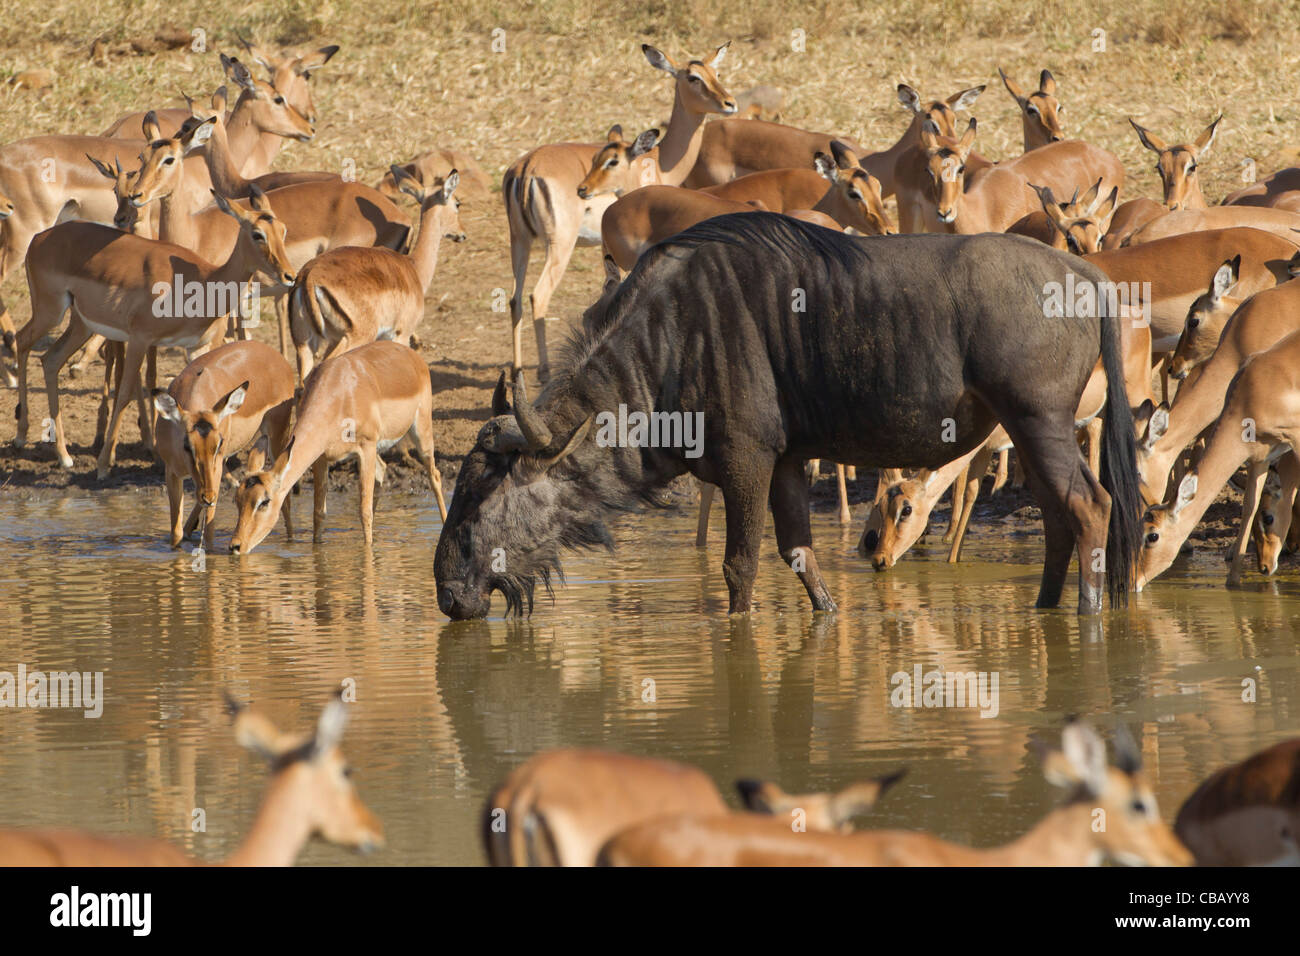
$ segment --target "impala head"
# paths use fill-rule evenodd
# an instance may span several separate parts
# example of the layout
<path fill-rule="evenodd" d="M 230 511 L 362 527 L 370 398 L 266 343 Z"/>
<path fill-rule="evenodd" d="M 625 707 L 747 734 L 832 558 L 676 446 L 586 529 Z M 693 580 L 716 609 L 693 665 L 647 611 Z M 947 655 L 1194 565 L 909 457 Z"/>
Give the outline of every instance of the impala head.
<path fill-rule="evenodd" d="M 1172 211 L 1204 207 L 1197 170 L 1199 161 L 1209 150 L 1215 137 L 1218 125 L 1223 118 L 1221 114 L 1200 135 L 1194 142 L 1175 145 L 1168 145 L 1157 136 L 1139 125 L 1130 118 L 1130 122 L 1145 147 L 1157 154 L 1156 170 L 1161 178 L 1165 206 Z"/>
<path fill-rule="evenodd" d="M 563 548 L 613 547 L 604 519 L 610 512 L 599 495 L 609 493 L 609 474 L 595 474 L 590 455 L 581 464 L 579 450 L 591 429 L 592 418 L 562 430 L 529 403 L 521 374 L 515 380 L 513 409 L 507 400 L 504 373 L 492 397 L 493 418 L 483 426 L 459 473 L 452 502 L 436 548 L 434 568 L 439 608 L 455 621 L 486 616 L 494 590 L 503 593 L 509 613 L 531 612 L 537 578 L 549 589 L 551 577 L 560 573 L 559 556 Z M 607 451 L 601 451 L 605 461 L 612 461 Z"/>
<path fill-rule="evenodd" d="M 1035 91 L 1027 93 L 999 67 L 999 73 L 1006 88 L 1021 109 L 1024 132 L 1024 146 L 1026 151 L 1052 143 L 1062 141 L 1065 137 L 1061 116 L 1064 110 L 1056 96 L 1056 82 L 1050 71 L 1045 69 L 1040 73 L 1039 88 Z"/>
<path fill-rule="evenodd" d="M 852 818 L 868 813 L 887 789 L 903 777 L 904 770 L 888 776 L 853 784 L 836 792 L 801 794 L 789 794 L 774 783 L 755 780 L 738 780 L 736 786 L 742 802 L 749 811 L 774 816 L 790 817 L 794 812 L 803 811 L 807 830 L 846 833 L 853 831 Z"/>
<path fill-rule="evenodd" d="M 736 100 L 721 83 L 716 72 L 722 63 L 731 41 L 727 41 L 716 49 L 708 61 L 693 59 L 680 66 L 660 50 L 647 44 L 642 44 L 642 51 L 650 65 L 671 75 L 675 81 L 675 97 L 689 113 L 733 115 L 738 109 Z"/>
<path fill-rule="evenodd" d="M 932 122 L 943 137 L 956 137 L 956 111 L 969 109 L 985 89 L 985 85 L 969 88 L 956 93 L 944 100 L 932 100 L 926 103 L 915 89 L 906 84 L 898 84 L 897 93 L 900 104 L 913 114 L 913 128 L 919 133 L 925 120 Z"/>
<path fill-rule="evenodd" d="M 1170 363 L 1169 372 L 1175 379 L 1184 380 L 1190 371 L 1207 360 L 1216 350 L 1226 322 L 1243 300 L 1236 293 L 1240 274 L 1241 258 L 1240 254 L 1225 262 L 1217 269 L 1206 292 L 1197 297 L 1189 308 L 1185 324 Z"/>
<path fill-rule="evenodd" d="M 285 482 L 291 463 L 291 454 L 296 438 L 291 437 L 289 443 L 269 469 L 247 476 L 237 488 L 235 497 L 237 520 L 230 544 L 230 554 L 237 555 L 250 553 L 273 529 L 284 500 L 291 490 L 292 482 Z"/>
<path fill-rule="evenodd" d="M 384 846 L 383 825 L 360 798 L 351 780 L 351 770 L 339 748 L 346 722 L 348 705 L 336 697 L 330 700 L 321 713 L 314 731 L 310 736 L 282 733 L 267 718 L 254 712 L 227 695 L 227 708 L 233 716 L 237 743 L 268 759 L 273 775 L 265 800 L 284 800 L 296 809 L 295 817 L 306 823 L 312 836 L 318 835 L 329 842 L 363 852 L 369 852 Z"/>
<path fill-rule="evenodd" d="M 461 226 L 459 218 L 460 200 L 452 196 L 461 181 L 458 170 L 452 169 L 442 181 L 425 186 L 418 171 L 411 171 L 406 167 L 391 164 L 390 169 L 393 180 L 400 191 L 410 196 L 420 205 L 422 213 L 428 210 L 441 209 L 441 216 L 439 220 L 444 236 L 455 242 L 463 242 L 467 238 Z"/>
<path fill-rule="evenodd" d="M 579 198 L 587 199 L 604 194 L 622 195 L 626 192 L 653 182 L 653 165 L 645 165 L 650 161 L 641 159 L 658 145 L 659 129 L 646 130 L 630 142 L 624 139 L 620 125 L 614 125 L 609 131 L 605 145 L 596 153 L 589 171 L 577 188 Z"/>
<path fill-rule="evenodd" d="M 126 171 L 121 165 L 120 158 L 114 156 L 114 165 L 110 166 L 97 158 L 86 154 L 87 158 L 99 173 L 114 182 L 114 192 L 118 204 L 114 219 L 115 227 L 129 232 L 134 230 L 139 221 L 138 208 L 132 205 L 129 200 L 131 195 L 133 174 Z"/>
<path fill-rule="evenodd" d="M 1077 198 L 1065 203 L 1057 203 L 1050 187 L 1032 186 L 1039 196 L 1044 211 L 1053 227 L 1054 247 L 1081 256 L 1100 251 L 1101 243 L 1117 201 L 1118 187 L 1114 187 L 1105 197 L 1098 195 L 1102 179 L 1098 180 L 1081 199 Z"/>
<path fill-rule="evenodd" d="M 869 514 L 858 548 L 861 555 L 870 559 L 875 570 L 883 571 L 893 567 L 897 561 L 925 533 L 933 507 L 942 491 L 936 472 L 927 472 L 921 476 L 906 479 L 889 487 L 879 505 Z"/>
<path fill-rule="evenodd" d="M 1114 766 L 1108 765 L 1105 744 L 1088 725 L 1071 720 L 1063 731 L 1060 749 L 1050 748 L 1037 739 L 1033 742 L 1048 781 L 1069 791 L 1066 805 L 1082 805 L 1094 809 L 1077 824 L 1084 830 L 1078 836 L 1091 843 L 1097 855 L 1123 865 L 1190 866 L 1194 862 L 1192 854 L 1161 819 L 1153 791 L 1142 772 L 1140 752 L 1127 729 L 1121 724 L 1115 740 Z M 1104 825 L 1098 827 L 1096 810 L 1104 812 Z"/>
<path fill-rule="evenodd" d="M 1287 548 L 1292 516 L 1291 503 L 1284 495 L 1282 482 L 1276 470 L 1270 467 L 1260 498 L 1252 532 L 1256 548 L 1259 569 L 1262 574 L 1270 575 L 1275 573 L 1281 556 Z"/>
<path fill-rule="evenodd" d="M 246 397 L 249 382 L 244 382 L 219 399 L 210 409 L 190 410 L 180 407 L 171 394 L 163 390 L 156 390 L 153 399 L 155 408 L 163 419 L 179 430 L 183 454 L 188 458 L 198 499 L 207 506 L 215 505 L 221 484 L 232 417 L 242 405 Z"/>
<path fill-rule="evenodd" d="M 118 206 L 113 223 L 119 228 L 129 230 L 136 224 L 141 209 L 150 203 L 171 196 L 180 186 L 184 173 L 183 158 L 205 144 L 213 133 L 217 120 L 213 117 L 194 123 L 187 123 L 171 137 L 162 137 L 155 113 L 151 112 L 145 116 L 143 127 L 147 142 L 140 155 L 141 165 L 130 177 L 122 179 L 120 168 L 115 175 L 98 163 L 96 165 L 104 175 L 117 179 Z"/>
<path fill-rule="evenodd" d="M 875 177 L 860 167 L 856 154 L 837 140 L 832 140 L 831 147 L 834 158 L 818 151 L 814 159 L 814 169 L 832 183 L 836 194 L 836 220 L 866 235 L 890 235 L 897 232 L 889 223 L 881 195 L 881 184 Z"/>
<path fill-rule="evenodd" d="M 295 108 L 283 93 L 272 84 L 255 78 L 245 64 L 234 58 L 221 54 L 222 65 L 228 77 L 241 91 L 241 99 L 247 99 L 253 125 L 261 132 L 306 142 L 314 137 L 314 124 Z M 228 100 L 224 86 L 213 96 L 213 114 L 223 124 Z"/>
<path fill-rule="evenodd" d="M 1198 478 L 1195 471 L 1189 471 L 1182 479 L 1176 490 L 1172 501 L 1148 506 L 1144 516 L 1143 547 L 1138 564 L 1135 589 L 1140 592 L 1147 584 L 1170 566 L 1177 557 L 1186 538 L 1191 513 L 1190 508 L 1197 496 Z"/>
<path fill-rule="evenodd" d="M 318 122 L 310 81 L 313 73 L 328 62 L 339 49 L 337 45 L 327 46 L 301 56 L 293 54 L 274 54 L 241 37 L 240 41 L 251 60 L 260 64 L 267 70 L 273 86 L 284 96 L 290 106 L 305 118 L 313 130 Z"/>
<path fill-rule="evenodd" d="M 966 162 L 972 150 L 977 128 L 977 121 L 973 116 L 958 141 L 942 135 L 941 130 L 928 118 L 922 123 L 921 144 L 925 151 L 927 169 L 930 179 L 930 198 L 935 204 L 937 218 L 944 223 L 953 223 L 958 215 L 957 207 L 965 185 Z"/>
<path fill-rule="evenodd" d="M 1155 473 L 1156 465 L 1154 458 L 1157 452 L 1157 446 L 1170 427 L 1170 407 L 1165 401 L 1154 407 L 1149 400 L 1144 402 L 1135 419 L 1138 438 L 1137 445 L 1137 456 L 1142 497 L 1146 504 L 1158 504 L 1164 500 L 1167 473 Z"/>
<path fill-rule="evenodd" d="M 285 243 L 286 229 L 284 223 L 275 217 L 266 194 L 254 184 L 250 189 L 248 211 L 212 191 L 217 207 L 238 221 L 241 229 L 241 238 L 247 240 L 252 251 L 252 261 L 257 269 L 280 285 L 287 287 L 292 286 L 295 278 L 295 270 L 290 260 Z"/>

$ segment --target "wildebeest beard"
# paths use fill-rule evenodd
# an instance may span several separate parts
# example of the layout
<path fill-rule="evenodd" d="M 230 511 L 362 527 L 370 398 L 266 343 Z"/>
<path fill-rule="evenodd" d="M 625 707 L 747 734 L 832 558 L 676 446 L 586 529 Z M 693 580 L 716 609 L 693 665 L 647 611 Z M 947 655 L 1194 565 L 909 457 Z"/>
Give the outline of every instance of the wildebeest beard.
<path fill-rule="evenodd" d="M 484 615 L 493 590 L 505 598 L 507 617 L 532 614 L 539 582 L 553 602 L 555 581 L 564 582 L 561 551 L 615 550 L 608 521 L 641 506 L 663 507 L 669 503 L 659 490 L 675 469 L 647 469 L 642 448 L 599 448 L 583 427 L 594 411 L 626 394 L 625 387 L 602 386 L 600 396 L 574 393 L 568 372 L 556 374 L 538 403 L 550 415 L 555 434 L 549 448 L 510 447 L 525 444 L 517 419 L 504 398 L 504 381 L 498 385 L 493 411 L 501 412 L 483 427 L 461 470 L 435 558 L 440 608 L 451 617 Z M 590 347 L 586 337 L 580 336 L 565 345 L 560 367 L 567 367 Z M 577 435 L 577 445 L 566 455 L 562 449 Z"/>

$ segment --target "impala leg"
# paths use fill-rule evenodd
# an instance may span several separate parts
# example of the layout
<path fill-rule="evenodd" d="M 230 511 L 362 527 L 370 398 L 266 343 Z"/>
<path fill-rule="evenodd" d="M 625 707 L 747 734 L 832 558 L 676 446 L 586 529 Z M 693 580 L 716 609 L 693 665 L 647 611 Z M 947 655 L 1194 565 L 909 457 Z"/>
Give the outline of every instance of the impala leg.
<path fill-rule="evenodd" d="M 179 548 L 184 538 L 181 519 L 184 496 L 183 490 L 184 476 L 167 467 L 165 474 L 165 484 L 168 496 L 169 508 L 170 546 L 174 549 Z"/>
<path fill-rule="evenodd" d="M 1237 538 L 1229 559 L 1229 571 L 1226 583 L 1228 587 L 1236 587 L 1240 585 L 1248 542 L 1258 509 L 1259 501 L 1268 473 L 1268 463 L 1266 458 L 1247 461 L 1247 473 L 1244 490 L 1240 525 Z"/>
<path fill-rule="evenodd" d="M 58 375 L 63 366 L 91 334 L 74 312 L 71 316 L 68 328 L 52 347 L 41 358 L 49 407 L 49 415 L 53 423 L 55 447 L 61 466 L 72 469 L 74 462 L 67 449 L 63 426 L 58 388 Z"/>
<path fill-rule="evenodd" d="M 576 245 L 576 234 L 562 239 L 556 237 L 546 244 L 546 257 L 537 283 L 534 288 L 531 298 L 535 334 L 537 338 L 539 377 L 543 381 L 549 378 L 549 366 L 546 343 L 546 324 L 550 300 L 566 269 Z"/>
<path fill-rule="evenodd" d="M 846 525 L 851 523 L 851 515 L 849 506 L 846 482 L 846 469 L 844 465 L 836 463 L 836 472 L 839 500 L 839 522 Z"/>
<path fill-rule="evenodd" d="M 375 466 L 377 455 L 377 448 L 374 442 L 362 441 L 358 449 L 359 463 L 359 503 L 361 524 L 367 548 L 371 548 L 373 541 L 373 514 L 375 475 Z"/>
<path fill-rule="evenodd" d="M 104 363 L 104 375 L 97 418 L 95 438 L 92 449 L 96 455 L 102 449 L 107 427 L 112 398 L 121 382 L 123 360 L 123 344 L 115 341 L 105 341 L 102 347 L 102 355 Z"/>
<path fill-rule="evenodd" d="M 293 401 L 290 399 L 269 410 L 264 418 L 264 426 L 266 430 L 271 462 L 276 461 L 287 445 L 290 437 L 292 423 Z M 285 496 L 281 509 L 287 539 L 292 539 L 293 531 L 291 509 L 292 494 Z"/>
<path fill-rule="evenodd" d="M 148 346 L 133 340 L 127 343 L 123 360 L 123 377 L 117 393 L 104 444 L 99 455 L 97 475 L 100 480 L 106 479 L 115 462 L 116 448 L 122 415 L 133 393 L 137 390 L 140 378 L 141 368 Z"/>
<path fill-rule="evenodd" d="M 704 548 L 707 544 L 709 516 L 714 496 L 717 488 L 710 483 L 699 481 L 700 504 L 697 525 L 696 544 L 697 548 Z"/>
<path fill-rule="evenodd" d="M 95 358 L 100 352 L 106 341 L 102 335 L 94 334 L 87 343 L 79 358 L 67 367 L 71 378 L 78 378 L 85 373 Z"/>
<path fill-rule="evenodd" d="M 1285 455 L 1278 463 L 1278 471 L 1281 482 L 1281 498 L 1277 511 L 1277 527 L 1272 530 L 1280 542 L 1279 553 L 1292 551 L 1292 539 L 1295 533 L 1294 512 L 1297 499 L 1297 492 L 1300 488 L 1300 458 L 1294 451 Z M 1264 572 L 1272 575 L 1276 570 L 1276 563 Z"/>
<path fill-rule="evenodd" d="M 192 508 L 186 520 L 183 531 L 183 540 L 188 540 L 194 535 L 198 526 L 204 507 L 201 502 L 196 499 L 195 503 Z"/>
<path fill-rule="evenodd" d="M 958 563 L 964 539 L 975 504 L 978 498 L 983 476 L 987 471 L 993 455 L 992 448 L 986 446 L 977 453 L 959 479 L 965 482 L 966 486 L 961 496 L 962 500 L 960 515 L 955 515 L 955 524 L 951 546 L 947 563 Z"/>
<path fill-rule="evenodd" d="M 809 492 L 807 483 L 803 478 L 803 461 L 787 455 L 776 462 L 770 485 L 769 501 L 774 520 L 779 553 L 795 572 L 804 585 L 815 611 L 832 612 L 837 609 L 822 576 L 812 547 L 809 517 Z"/>
<path fill-rule="evenodd" d="M 313 479 L 313 542 L 319 542 L 321 535 L 326 514 L 326 500 L 328 488 L 328 464 L 323 455 L 312 465 Z"/>
<path fill-rule="evenodd" d="M 993 485 L 991 490 L 991 494 L 995 494 L 1001 490 L 1007 483 L 1009 471 L 1009 461 L 1010 449 L 1005 449 L 998 452 L 997 465 Z"/>
<path fill-rule="evenodd" d="M 1089 421 L 1085 428 L 1088 447 L 1088 464 L 1094 475 L 1100 474 L 1100 464 L 1103 423 L 1101 414 Z"/>
<path fill-rule="evenodd" d="M 856 466 L 849 465 L 845 467 L 847 481 L 857 481 Z"/>
<path fill-rule="evenodd" d="M 145 375 L 138 390 L 139 431 L 145 447 L 151 452 L 155 450 L 154 427 L 154 410 L 151 394 L 156 387 L 157 377 L 157 348 L 151 347 L 148 351 L 145 366 Z"/>
<path fill-rule="evenodd" d="M 441 475 L 436 463 L 435 448 L 431 410 L 417 413 L 416 420 L 410 433 L 417 457 L 425 467 L 438 505 L 441 520 L 445 523 L 447 518 L 447 511 Z"/>
<path fill-rule="evenodd" d="M 287 293 L 276 296 L 274 301 L 279 339 L 279 347 L 282 355 L 287 359 L 291 357 L 290 346 L 292 341 Z M 240 322 L 241 330 L 244 324 Z"/>
<path fill-rule="evenodd" d="M 977 490 L 983 473 L 974 471 L 973 460 L 960 473 L 951 490 L 951 511 L 948 529 L 940 541 L 945 544 L 952 544 L 958 539 L 960 520 L 963 513 L 965 497 L 972 482 L 972 475 L 975 475 L 974 484 Z M 992 454 L 984 458 L 984 469 L 986 472 Z"/>
<path fill-rule="evenodd" d="M 522 351 L 523 313 L 522 300 L 528 265 L 531 243 L 526 240 L 516 240 L 512 232 L 511 241 L 511 259 L 514 282 L 513 294 L 510 300 L 512 351 L 512 363 L 511 376 L 512 380 L 523 367 Z"/>
<path fill-rule="evenodd" d="M 206 551 L 211 552 L 213 549 L 215 530 L 215 522 L 216 508 L 215 503 L 211 505 L 203 505 L 203 546 Z"/>

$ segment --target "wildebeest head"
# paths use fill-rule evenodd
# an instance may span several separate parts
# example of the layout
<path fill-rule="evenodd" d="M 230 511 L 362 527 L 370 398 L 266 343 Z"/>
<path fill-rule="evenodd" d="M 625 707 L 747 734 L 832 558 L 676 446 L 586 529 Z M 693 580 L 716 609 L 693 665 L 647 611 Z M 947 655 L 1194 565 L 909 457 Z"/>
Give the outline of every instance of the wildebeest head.
<path fill-rule="evenodd" d="M 552 575 L 561 575 L 559 554 L 562 548 L 613 547 L 603 519 L 612 508 L 593 490 L 591 469 L 575 456 L 591 428 L 590 417 L 575 426 L 554 429 L 543 413 L 529 404 L 521 373 L 514 383 L 514 409 L 507 400 L 503 373 L 493 397 L 493 418 L 483 426 L 459 473 L 455 492 L 436 550 L 434 568 L 439 608 L 455 621 L 487 616 L 492 591 L 500 591 L 506 600 L 508 613 L 531 613 L 535 586 L 539 577 L 549 593 Z"/>

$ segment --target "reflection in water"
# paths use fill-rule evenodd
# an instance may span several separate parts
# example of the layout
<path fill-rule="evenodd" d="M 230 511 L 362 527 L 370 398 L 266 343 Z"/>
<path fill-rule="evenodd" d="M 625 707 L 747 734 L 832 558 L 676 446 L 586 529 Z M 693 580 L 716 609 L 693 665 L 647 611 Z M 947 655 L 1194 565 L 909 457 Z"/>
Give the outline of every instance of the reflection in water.
<path fill-rule="evenodd" d="M 267 774 L 260 760 L 235 746 L 219 703 L 224 687 L 261 705 L 282 725 L 309 726 L 325 692 L 351 679 L 358 700 L 345 741 L 362 797 L 384 821 L 390 844 L 376 863 L 478 863 L 478 810 L 488 788 L 537 751 L 558 746 L 598 746 L 695 762 L 727 789 L 738 776 L 770 777 L 792 791 L 828 789 L 907 765 L 909 774 L 878 806 L 873 819 L 886 826 L 923 827 L 976 846 L 1004 842 L 1027 829 L 1056 799 L 1028 752 L 1031 734 L 1055 735 L 1065 714 L 1091 715 L 1104 728 L 1118 716 L 1135 728 L 1167 820 L 1199 780 L 1220 766 L 1300 732 L 1300 691 L 1293 624 L 1300 616 L 1300 583 L 1284 577 L 1231 592 L 1221 588 L 1222 564 L 1201 555 L 1135 599 L 1133 610 L 1082 623 L 1071 610 L 1034 611 L 1041 543 L 1033 537 L 1002 540 L 984 528 L 961 566 L 947 566 L 939 546 L 923 547 L 886 575 L 856 557 L 850 535 L 828 520 L 817 520 L 820 560 L 842 610 L 834 617 L 812 616 L 801 587 L 769 546 L 758 578 L 759 611 L 749 619 L 729 620 L 720 569 L 721 543 L 697 553 L 691 509 L 642 516 L 622 523 L 619 553 L 570 556 L 568 584 L 529 621 L 446 622 L 436 610 L 431 567 L 438 523 L 424 497 L 385 496 L 378 504 L 374 553 L 366 554 L 350 510 L 332 516 L 322 544 L 275 535 L 242 560 L 211 553 L 197 571 L 194 557 L 165 547 L 162 493 L 116 493 L 9 503 L 0 538 L 0 667 L 104 671 L 106 701 L 102 718 L 88 721 L 77 711 L 0 710 L 0 825 L 64 825 L 165 836 L 206 859 L 231 853 L 253 817 Z M 916 668 L 998 674 L 998 715 L 985 720 L 976 708 L 891 707 L 892 676 Z M 336 848 L 314 844 L 302 861 L 339 864 L 354 859 Z M 206 833 L 190 828 L 195 808 L 206 813 Z M 234 520 L 222 506 L 220 548 Z M 1243 680 L 1254 681 L 1255 703 L 1243 702 Z"/>

